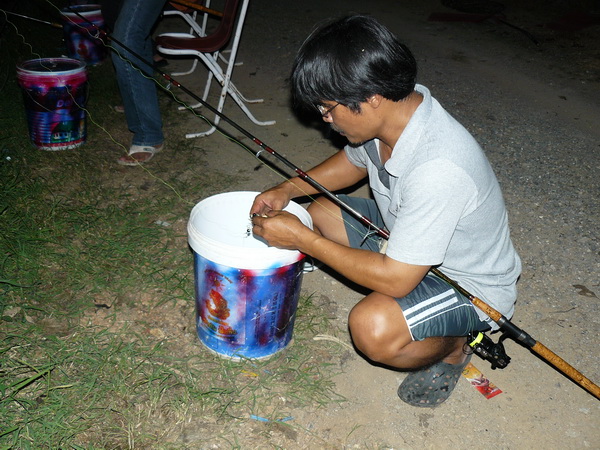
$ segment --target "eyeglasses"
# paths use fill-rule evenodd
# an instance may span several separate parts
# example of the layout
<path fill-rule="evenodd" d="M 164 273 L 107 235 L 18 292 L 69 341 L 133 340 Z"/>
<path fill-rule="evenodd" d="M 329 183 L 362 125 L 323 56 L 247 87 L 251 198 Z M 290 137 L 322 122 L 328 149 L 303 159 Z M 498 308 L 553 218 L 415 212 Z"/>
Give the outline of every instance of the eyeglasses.
<path fill-rule="evenodd" d="M 316 105 L 317 109 L 323 118 L 327 117 L 336 107 L 340 105 L 339 101 L 338 103 L 329 108 L 324 107 L 326 106 L 320 105 Z"/>

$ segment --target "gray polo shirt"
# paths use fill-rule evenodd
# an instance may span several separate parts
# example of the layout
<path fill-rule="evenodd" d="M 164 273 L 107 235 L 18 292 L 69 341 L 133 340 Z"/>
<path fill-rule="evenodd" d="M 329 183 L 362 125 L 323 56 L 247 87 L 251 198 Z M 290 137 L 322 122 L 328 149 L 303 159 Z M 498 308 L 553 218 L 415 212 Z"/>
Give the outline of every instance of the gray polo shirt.
<path fill-rule="evenodd" d="M 364 146 L 344 148 L 348 159 L 358 167 L 367 168 L 372 192 L 390 235 L 386 254 L 393 259 L 409 264 L 438 266 L 441 271 L 506 316 L 512 316 L 516 299 L 516 281 L 521 271 L 521 262 L 511 242 L 506 211 L 499 184 L 490 165 L 481 148 L 467 130 L 445 111 L 424 86 L 417 85 L 416 90 L 423 95 L 423 101 L 414 114 L 394 147 L 391 157 L 382 168 L 376 154 L 370 158 Z M 377 140 L 364 145 L 379 145 Z M 481 318 L 487 317 L 479 310 Z"/>

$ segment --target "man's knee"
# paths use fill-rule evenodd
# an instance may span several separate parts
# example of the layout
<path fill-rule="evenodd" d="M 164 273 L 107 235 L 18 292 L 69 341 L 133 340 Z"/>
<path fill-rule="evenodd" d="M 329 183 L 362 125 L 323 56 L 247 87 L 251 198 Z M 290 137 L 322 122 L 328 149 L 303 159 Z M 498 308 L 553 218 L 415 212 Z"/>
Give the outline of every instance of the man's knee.
<path fill-rule="evenodd" d="M 308 210 L 313 222 L 313 229 L 320 234 L 333 241 L 345 245 L 349 245 L 348 239 L 339 206 L 335 205 L 330 201 L 326 199 L 320 199 L 314 202 L 309 205 Z"/>
<path fill-rule="evenodd" d="M 404 346 L 412 341 L 408 328 L 402 325 L 403 318 L 401 310 L 394 300 L 377 299 L 369 302 L 368 297 L 353 308 L 349 316 L 349 328 L 355 346 L 366 356 L 373 361 L 385 363 L 395 358 Z"/>
<path fill-rule="evenodd" d="M 311 216 L 313 223 L 316 227 L 323 226 L 331 221 L 332 217 L 336 212 L 333 204 L 329 200 L 319 199 L 318 201 L 314 201 L 308 206 L 307 210 Z"/>

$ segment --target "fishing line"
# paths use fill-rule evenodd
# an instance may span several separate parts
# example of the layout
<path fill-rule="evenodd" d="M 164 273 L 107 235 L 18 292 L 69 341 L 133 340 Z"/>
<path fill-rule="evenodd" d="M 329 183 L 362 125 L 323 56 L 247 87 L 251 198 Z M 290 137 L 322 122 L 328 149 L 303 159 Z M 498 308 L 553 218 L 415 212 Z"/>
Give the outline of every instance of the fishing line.
<path fill-rule="evenodd" d="M 5 14 L 9 14 L 18 17 L 44 24 L 57 28 L 61 29 L 64 27 L 60 24 L 56 23 L 47 21 L 32 17 L 12 12 L 8 11 L 4 11 Z"/>
<path fill-rule="evenodd" d="M 26 41 L 25 36 L 20 33 L 16 25 L 8 19 L 8 16 L 7 11 L 3 10 L 5 9 L 0 9 L 0 10 L 4 15 L 5 19 L 5 23 L 11 25 L 14 29 L 17 36 L 21 38 L 23 44 L 30 48 L 30 52 L 32 55 L 36 55 L 38 58 L 42 58 L 39 54 L 35 52 L 32 46 Z"/>

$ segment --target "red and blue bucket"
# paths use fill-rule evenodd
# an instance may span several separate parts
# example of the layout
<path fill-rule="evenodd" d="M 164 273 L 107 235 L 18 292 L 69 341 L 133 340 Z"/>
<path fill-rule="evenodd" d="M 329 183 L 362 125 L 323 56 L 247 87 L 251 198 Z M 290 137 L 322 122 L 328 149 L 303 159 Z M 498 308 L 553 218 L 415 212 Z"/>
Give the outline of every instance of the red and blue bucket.
<path fill-rule="evenodd" d="M 73 149 L 83 144 L 86 139 L 86 117 L 85 108 L 88 91 L 88 78 L 85 63 L 77 60 L 66 58 L 48 58 L 30 60 L 17 65 L 17 79 L 22 90 L 31 141 L 38 148 L 44 150 L 56 150 Z"/>
<path fill-rule="evenodd" d="M 105 31 L 104 21 L 99 4 L 89 4 L 87 5 L 77 5 L 62 9 L 64 38 L 67 51 L 67 55 L 71 58 L 80 60 L 89 65 L 94 65 L 99 64 L 105 60 L 107 56 L 107 48 L 103 42 L 100 30 Z"/>
<path fill-rule="evenodd" d="M 211 351 L 219 356 L 234 360 L 243 358 L 264 359 L 272 356 L 286 347 L 292 338 L 303 273 L 304 255 L 300 252 L 269 247 L 265 242 L 252 235 L 249 211 L 257 192 L 231 192 L 212 196 L 198 203 L 192 210 L 188 224 L 188 240 L 194 256 L 197 331 L 201 343 Z M 286 209 L 300 218 L 305 225 L 312 227 L 312 220 L 307 211 L 298 204 L 291 202 Z"/>

